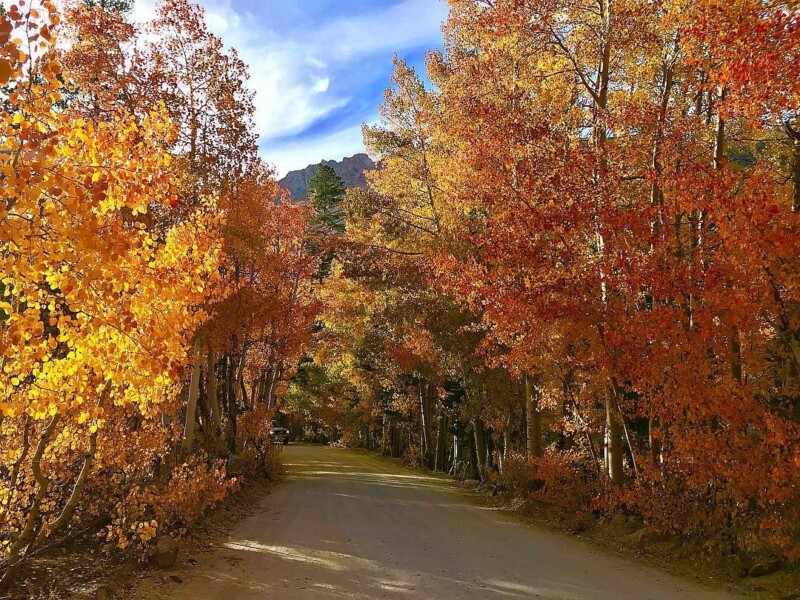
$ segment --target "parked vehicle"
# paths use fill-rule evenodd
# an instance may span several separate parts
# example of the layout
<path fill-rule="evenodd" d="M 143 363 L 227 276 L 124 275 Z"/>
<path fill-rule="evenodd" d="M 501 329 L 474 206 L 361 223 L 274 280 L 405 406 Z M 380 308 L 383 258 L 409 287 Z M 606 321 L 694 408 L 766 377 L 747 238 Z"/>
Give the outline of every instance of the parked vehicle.
<path fill-rule="evenodd" d="M 273 444 L 278 444 L 287 445 L 289 441 L 290 434 L 288 429 L 283 427 L 276 426 L 272 425 L 270 432 L 270 439 Z"/>

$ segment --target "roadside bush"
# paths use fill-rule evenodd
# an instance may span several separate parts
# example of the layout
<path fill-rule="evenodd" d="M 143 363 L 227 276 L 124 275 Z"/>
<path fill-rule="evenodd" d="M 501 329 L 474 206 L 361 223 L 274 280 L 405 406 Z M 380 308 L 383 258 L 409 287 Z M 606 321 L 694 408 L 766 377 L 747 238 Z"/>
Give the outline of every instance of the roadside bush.
<path fill-rule="evenodd" d="M 527 460 L 520 456 L 508 459 L 504 462 L 502 472 L 489 472 L 488 476 L 491 482 L 515 496 L 577 512 L 585 510 L 597 499 L 601 489 L 595 473 L 588 468 L 586 461 L 581 456 L 566 454 L 545 454 L 544 456 Z"/>
<path fill-rule="evenodd" d="M 160 534 L 168 533 L 179 538 L 200 517 L 238 488 L 239 480 L 228 478 L 223 460 L 217 460 L 209 463 L 204 455 L 195 455 L 172 470 L 164 480 L 131 487 L 121 502 L 116 503 L 110 524 L 105 531 L 107 541 L 121 549 L 129 549 L 145 557 L 149 552 L 151 545 Z"/>
<path fill-rule="evenodd" d="M 548 454 L 532 460 L 536 480 L 540 487 L 530 493 L 530 498 L 540 502 L 577 512 L 585 510 L 600 491 L 600 483 L 595 472 L 590 468 L 588 463 L 583 457 L 576 454 L 563 452 L 556 454 Z"/>
<path fill-rule="evenodd" d="M 504 460 L 502 472 L 496 473 L 490 472 L 489 476 L 491 481 L 502 488 L 509 493 L 515 496 L 528 497 L 533 493 L 541 488 L 541 482 L 537 479 L 536 472 L 536 468 L 534 464 L 521 457 L 515 457 Z"/>
<path fill-rule="evenodd" d="M 277 475 L 280 469 L 280 462 L 281 446 L 274 445 L 270 437 L 271 422 L 274 417 L 274 411 L 261 404 L 241 416 L 237 431 L 237 449 L 239 454 L 238 458 L 241 462 L 241 471 L 245 474 L 263 476 L 271 480 Z"/>

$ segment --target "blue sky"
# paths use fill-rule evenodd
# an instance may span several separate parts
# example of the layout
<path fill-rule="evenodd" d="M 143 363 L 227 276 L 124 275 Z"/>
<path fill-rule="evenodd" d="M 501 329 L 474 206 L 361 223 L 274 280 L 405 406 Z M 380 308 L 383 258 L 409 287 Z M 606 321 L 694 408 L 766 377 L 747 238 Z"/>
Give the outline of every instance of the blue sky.
<path fill-rule="evenodd" d="M 250 85 L 256 91 L 257 123 L 262 155 L 268 162 L 275 164 L 280 174 L 326 159 L 338 159 L 363 151 L 360 130 L 361 123 L 374 121 L 391 73 L 391 60 L 394 52 L 421 69 L 426 51 L 442 46 L 441 25 L 448 12 L 444 0 L 199 0 L 205 8 L 207 25 L 229 46 L 235 47 L 250 67 Z M 136 0 L 134 19 L 145 20 L 152 15 L 156 0 Z"/>

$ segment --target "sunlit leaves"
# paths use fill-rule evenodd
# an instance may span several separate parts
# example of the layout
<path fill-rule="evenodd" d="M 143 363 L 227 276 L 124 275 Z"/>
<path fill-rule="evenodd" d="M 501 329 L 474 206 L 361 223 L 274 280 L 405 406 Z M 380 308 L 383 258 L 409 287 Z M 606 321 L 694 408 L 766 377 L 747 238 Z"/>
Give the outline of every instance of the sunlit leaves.
<path fill-rule="evenodd" d="M 328 336 L 319 356 L 349 373 L 363 406 L 393 395 L 379 416 L 391 420 L 400 397 L 403 416 L 415 417 L 402 377 L 459 378 L 473 396 L 472 408 L 502 428 L 513 398 L 494 398 L 474 374 L 502 370 L 506 380 L 535 375 L 541 396 L 556 413 L 549 439 L 560 436 L 552 458 L 540 463 L 554 483 L 557 465 L 583 464 L 587 472 L 602 472 L 603 430 L 618 417 L 630 428 L 625 471 L 638 482 L 614 500 L 666 530 L 689 532 L 742 519 L 767 526 L 761 543 L 778 543 L 787 556 L 800 557 L 796 463 L 800 458 L 800 263 L 800 177 L 797 58 L 800 47 L 800 21 L 795 3 L 748 0 L 699 2 L 452 0 L 444 51 L 428 58 L 431 91 L 400 61 L 382 111 L 385 124 L 365 128 L 365 140 L 383 166 L 370 176 L 370 191 L 353 193 L 347 200 L 349 249 L 326 290 Z M 472 343 L 437 311 L 443 298 L 471 312 Z M 379 417 L 364 410 L 358 415 L 374 425 Z M 460 353 L 460 374 L 446 358 Z M 685 513 L 676 525 L 675 506 Z"/>
<path fill-rule="evenodd" d="M 5 196 L 0 208 L 0 278 L 2 285 L 0 332 L 0 453 L 19 463 L 0 474 L 2 568 L 11 567 L 62 524 L 58 518 L 74 486 L 78 512 L 87 516 L 114 509 L 134 485 L 153 475 L 157 458 L 166 453 L 177 432 L 170 422 L 179 416 L 190 341 L 226 294 L 222 276 L 228 260 L 223 233 L 228 211 L 220 209 L 219 188 L 197 188 L 198 170 L 186 176 L 185 147 L 176 144 L 181 114 L 166 91 L 140 74 L 159 65 L 144 65 L 139 54 L 124 58 L 110 50 L 131 40 L 133 29 L 118 17 L 97 8 L 86 11 L 77 6 L 68 10 L 70 29 L 103 47 L 105 68 L 119 69 L 115 83 L 106 89 L 89 67 L 93 54 L 73 54 L 68 43 L 60 47 L 52 41 L 52 30 L 61 22 L 49 2 L 27 7 L 20 2 L 0 18 L 0 85 L 7 85 L 6 111 L 0 118 L 0 166 Z M 218 463 L 212 468 L 195 459 L 176 477 L 172 505 L 185 518 L 195 517 L 234 486 Z M 123 545 L 148 543 L 170 519 L 142 522 L 131 540 L 126 527 L 110 526 L 107 539 Z M 204 156 L 202 163 L 220 175 L 233 166 L 221 151 Z M 90 468 L 91 494 L 81 498 L 85 483 L 78 474 L 83 462 Z M 40 447 L 47 474 L 37 475 L 32 448 Z M 153 489 L 140 505 L 149 511 L 158 503 L 159 493 Z M 243 106 L 228 105 L 228 114 L 246 115 L 251 110 L 243 96 Z M 268 174 L 248 201 L 263 202 Z M 245 163 L 254 159 L 245 141 L 236 151 Z M 15 35 L 19 29 L 37 46 L 24 48 Z M 194 485 L 206 486 L 206 495 L 193 494 Z M 205 126 L 221 130 L 225 127 L 212 119 Z M 252 220 L 243 225 L 259 229 L 263 224 Z M 24 527 L 28 519 L 35 519 L 35 529 Z M 177 9 L 198 11 L 184 2 Z M 46 475 L 55 485 L 41 485 Z M 129 101 L 119 102 L 123 88 Z M 196 483 L 188 474 L 199 473 Z"/>

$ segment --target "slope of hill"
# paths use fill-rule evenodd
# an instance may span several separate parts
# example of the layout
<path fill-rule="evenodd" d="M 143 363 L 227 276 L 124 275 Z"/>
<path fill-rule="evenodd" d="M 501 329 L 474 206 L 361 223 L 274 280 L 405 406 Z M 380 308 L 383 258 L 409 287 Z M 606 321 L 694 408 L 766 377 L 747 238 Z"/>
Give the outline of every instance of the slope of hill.
<path fill-rule="evenodd" d="M 339 177 L 343 180 L 347 188 L 360 187 L 366 187 L 366 180 L 364 176 L 364 171 L 374 170 L 376 164 L 367 154 L 361 153 L 344 159 L 340 162 L 334 161 L 324 161 L 301 170 L 291 171 L 278 182 L 290 192 L 293 199 L 298 200 L 306 200 L 308 183 L 321 164 L 331 166 Z"/>

